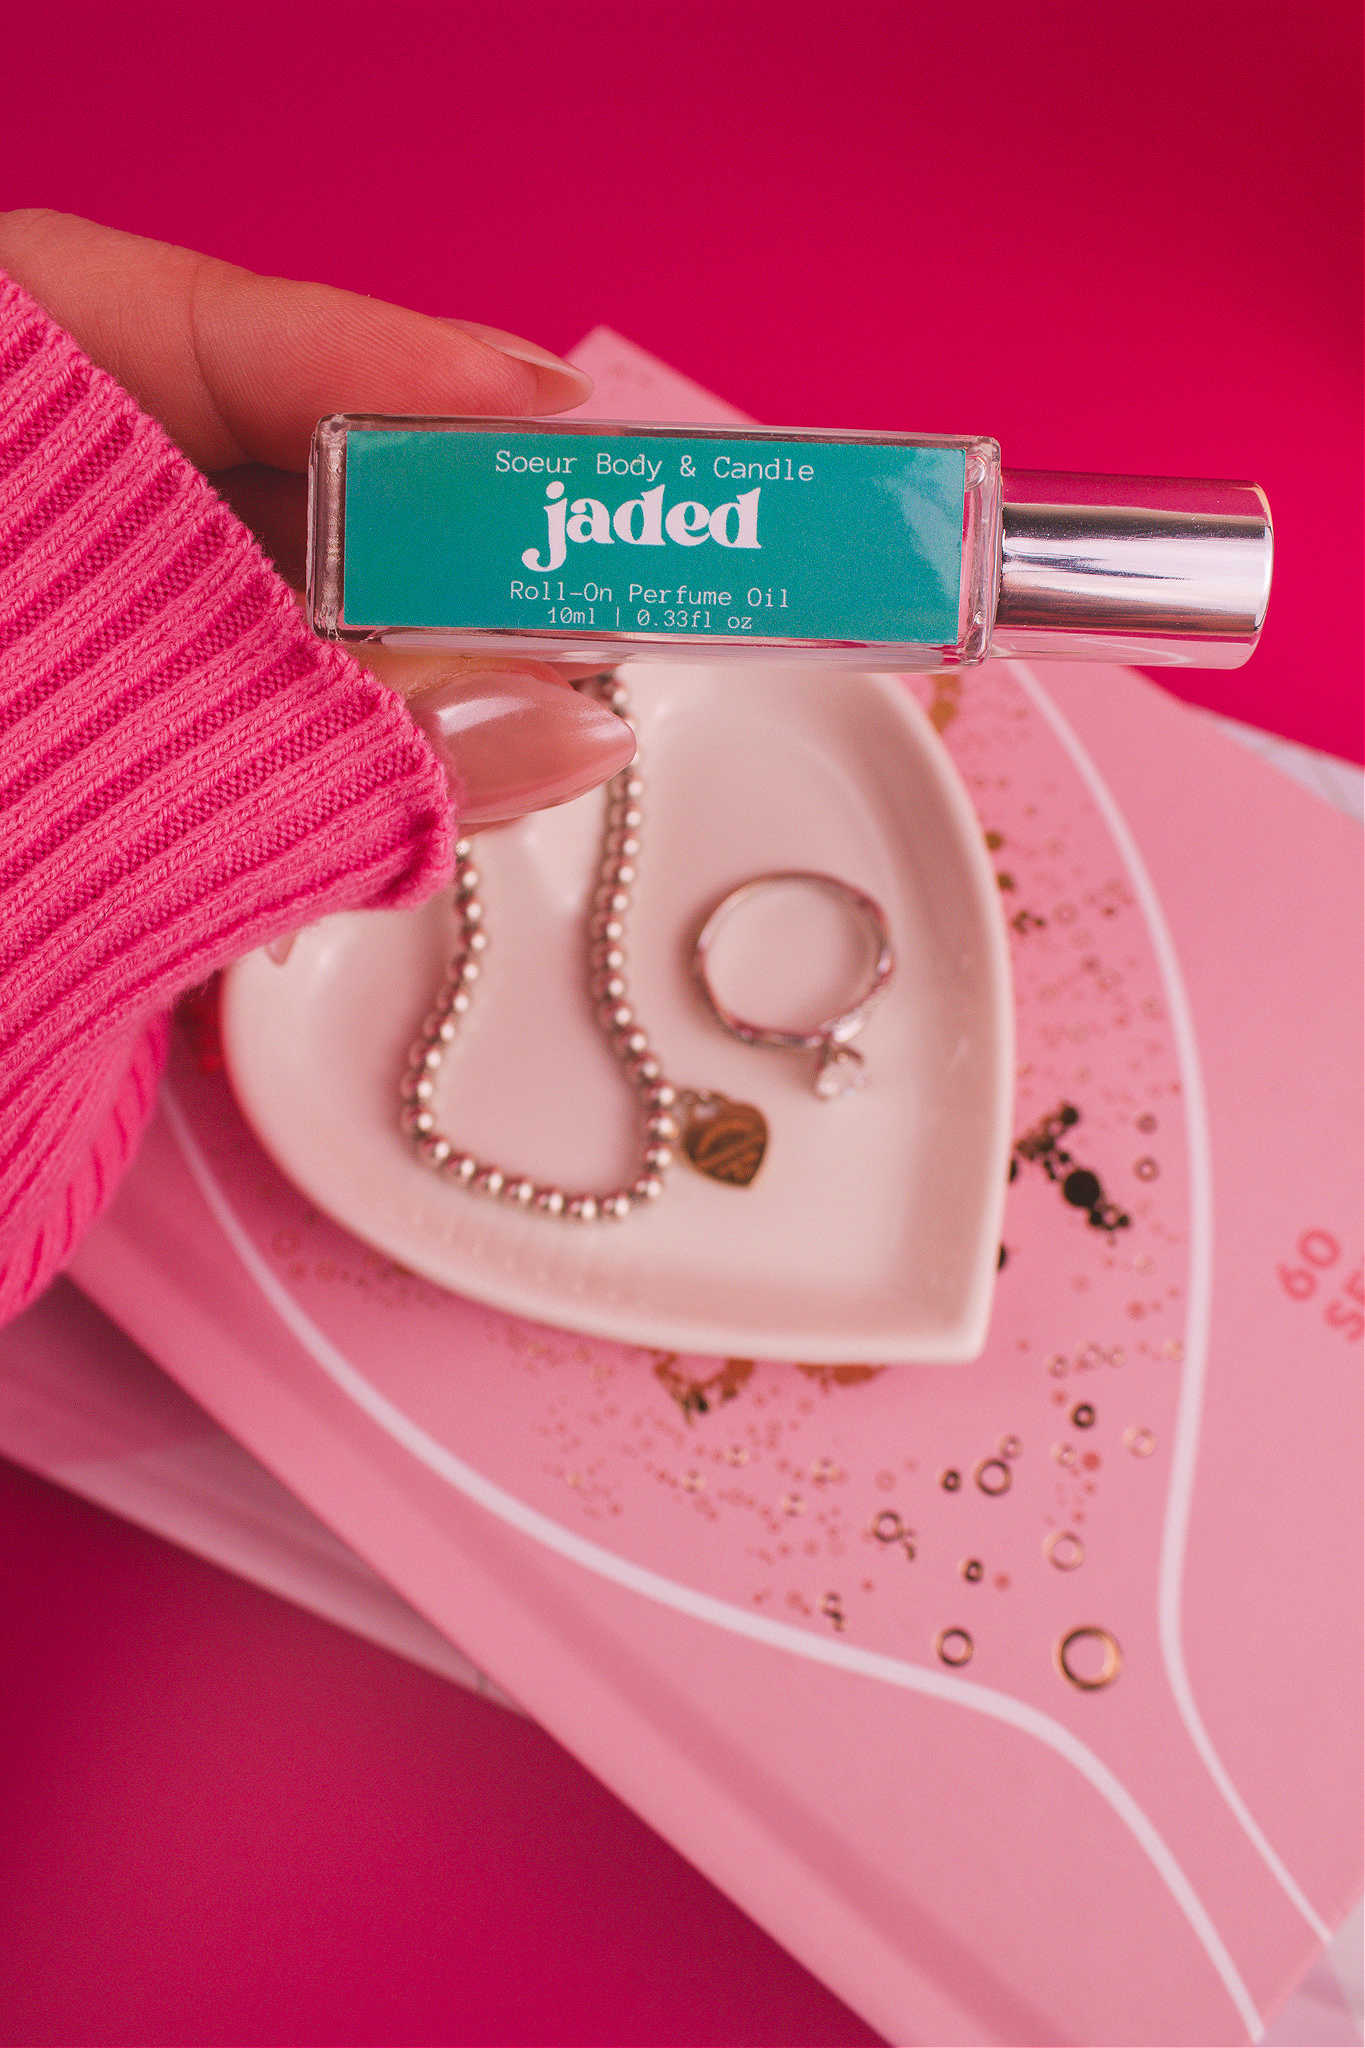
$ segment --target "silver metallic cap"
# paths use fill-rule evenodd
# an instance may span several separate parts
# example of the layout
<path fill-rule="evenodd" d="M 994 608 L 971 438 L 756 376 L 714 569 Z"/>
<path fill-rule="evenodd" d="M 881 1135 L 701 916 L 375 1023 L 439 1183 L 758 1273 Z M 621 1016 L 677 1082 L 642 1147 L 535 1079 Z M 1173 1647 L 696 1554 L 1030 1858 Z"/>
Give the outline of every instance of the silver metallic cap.
<path fill-rule="evenodd" d="M 1250 658 L 1264 622 L 1271 581 L 1274 536 L 1266 496 L 1255 484 L 1182 479 L 1007 471 L 1002 476 L 1003 505 L 1001 578 L 992 654 L 1120 660 L 1145 665 L 1233 668 Z"/>

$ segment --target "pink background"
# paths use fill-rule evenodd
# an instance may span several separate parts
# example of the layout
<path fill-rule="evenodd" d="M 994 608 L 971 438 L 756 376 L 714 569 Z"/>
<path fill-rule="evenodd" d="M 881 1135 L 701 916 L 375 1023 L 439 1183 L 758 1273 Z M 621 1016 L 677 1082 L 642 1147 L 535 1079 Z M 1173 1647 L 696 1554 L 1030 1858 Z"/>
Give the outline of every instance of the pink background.
<path fill-rule="evenodd" d="M 1316 745 L 1360 757 L 1359 13 L 1355 4 L 978 7 L 691 5 L 486 8 L 294 4 L 185 13 L 173 6 L 30 8 L 4 31 L 10 97 L 0 135 L 0 196 L 69 209 L 230 257 L 512 327 L 563 348 L 604 320 L 763 420 L 995 432 L 1010 464 L 1252 475 L 1269 489 L 1280 539 L 1276 592 L 1261 653 L 1242 673 L 1177 677 L 1180 694 Z M 868 2032 L 535 1730 L 7 1471 L 0 1623 L 6 1646 L 0 1797 L 7 1883 L 0 1909 L 0 2039 L 847 2043 Z"/>

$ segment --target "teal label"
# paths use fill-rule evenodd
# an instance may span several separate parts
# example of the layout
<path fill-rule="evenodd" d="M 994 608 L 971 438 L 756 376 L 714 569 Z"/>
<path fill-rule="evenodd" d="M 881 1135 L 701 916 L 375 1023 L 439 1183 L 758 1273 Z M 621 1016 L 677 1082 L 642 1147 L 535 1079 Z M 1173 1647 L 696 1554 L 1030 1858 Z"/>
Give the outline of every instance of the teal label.
<path fill-rule="evenodd" d="M 767 638 L 950 645 L 958 639 L 966 458 L 960 449 L 863 443 L 542 431 L 509 434 L 495 432 L 366 430 L 349 433 L 346 464 L 344 613 L 346 626 L 602 631 L 704 639 Z"/>

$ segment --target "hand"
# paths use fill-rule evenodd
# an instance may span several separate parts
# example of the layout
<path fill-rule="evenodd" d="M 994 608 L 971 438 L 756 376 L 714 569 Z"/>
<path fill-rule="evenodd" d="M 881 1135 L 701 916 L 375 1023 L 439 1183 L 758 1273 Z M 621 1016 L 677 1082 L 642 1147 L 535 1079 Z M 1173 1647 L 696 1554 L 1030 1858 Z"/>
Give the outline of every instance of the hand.
<path fill-rule="evenodd" d="M 331 412 L 529 415 L 559 411 L 580 403 L 591 387 L 587 376 L 531 342 L 480 323 L 434 318 L 318 284 L 263 277 L 216 259 L 47 210 L 0 213 L 0 263 L 170 434 L 244 520 L 297 591 L 303 583 L 307 454 L 316 419 Z M 567 686 L 573 671 L 514 661 L 403 654 L 381 649 L 358 657 L 404 697 L 443 760 L 459 795 L 462 826 L 500 822 L 581 794 L 618 772 L 634 755 L 634 738 L 622 720 Z"/>

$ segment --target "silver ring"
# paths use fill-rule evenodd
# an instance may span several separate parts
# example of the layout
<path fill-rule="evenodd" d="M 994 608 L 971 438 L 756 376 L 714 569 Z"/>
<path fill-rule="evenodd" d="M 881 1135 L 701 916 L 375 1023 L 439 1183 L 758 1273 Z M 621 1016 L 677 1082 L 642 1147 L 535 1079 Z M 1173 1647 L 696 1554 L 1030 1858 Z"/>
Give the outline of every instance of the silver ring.
<path fill-rule="evenodd" d="M 869 1009 L 893 979 L 895 962 L 884 912 L 874 897 L 837 877 L 814 871 L 790 870 L 761 875 L 737 886 L 710 910 L 695 942 L 692 961 L 694 977 L 722 1027 L 746 1044 L 782 1049 L 811 1050 L 819 1054 L 814 1083 L 815 1093 L 829 1100 L 866 1081 L 865 1058 L 850 1042 L 864 1027 Z M 877 955 L 870 980 L 847 1009 L 806 1032 L 766 1026 L 736 1013 L 719 996 L 710 979 L 708 957 L 719 932 L 737 908 L 758 891 L 774 884 L 805 883 L 834 893 L 854 910 L 874 941 Z"/>

